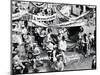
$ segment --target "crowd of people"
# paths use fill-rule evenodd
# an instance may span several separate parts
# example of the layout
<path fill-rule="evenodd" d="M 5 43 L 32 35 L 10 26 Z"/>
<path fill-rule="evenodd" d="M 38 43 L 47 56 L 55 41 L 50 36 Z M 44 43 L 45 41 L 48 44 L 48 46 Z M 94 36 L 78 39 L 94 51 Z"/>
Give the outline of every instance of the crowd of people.
<path fill-rule="evenodd" d="M 15 74 L 22 74 L 31 73 L 28 71 L 32 70 L 32 73 L 40 72 L 38 68 L 44 65 L 44 64 L 43 60 L 47 60 L 41 56 L 46 54 L 48 58 L 47 61 L 49 61 L 49 68 L 53 69 L 53 71 L 62 71 L 64 70 L 64 66 L 66 66 L 66 61 L 67 63 L 66 56 L 65 52 L 67 52 L 69 48 L 68 47 L 68 40 L 70 43 L 69 34 L 70 34 L 67 28 L 68 27 L 64 27 L 56 28 L 50 27 L 34 26 L 28 24 L 30 24 L 28 20 L 16 20 L 12 22 L 13 26 L 12 24 L 12 73 Z M 84 29 L 82 32 L 78 32 L 78 39 L 77 41 L 74 45 L 72 49 L 73 50 L 74 50 L 78 53 L 82 54 L 85 57 L 87 57 L 91 55 L 92 53 L 94 56 L 93 60 L 93 64 L 94 64 L 96 52 L 96 31 L 95 29 L 94 33 L 84 33 Z M 31 9 L 33 8 L 28 7 L 27 8 L 27 9 L 23 8 L 21 8 L 21 6 L 20 2 L 15 2 L 13 6 L 14 7 L 12 12 L 15 13 L 17 13 L 21 11 L 22 10 L 26 10 L 31 13 L 36 15 L 40 15 L 44 13 L 44 15 L 48 15 L 49 16 L 54 14 L 52 13 L 54 13 L 52 9 L 42 10 L 41 10 L 38 8 L 34 8 L 36 10 L 32 11 L 28 9 Z M 95 67 L 95 65 L 94 65 L 91 67 Z M 43 12 L 41 11 L 45 11 L 45 13 Z M 74 30 L 73 32 L 75 32 Z"/>
<path fill-rule="evenodd" d="M 14 60 L 14 66 L 18 66 L 18 65 L 22 66 L 23 69 L 24 67 L 23 63 L 22 65 L 23 60 L 29 60 L 31 61 L 31 65 L 34 70 L 36 68 L 35 63 L 36 59 L 37 60 L 42 63 L 39 59 L 41 57 L 39 57 L 41 53 L 42 52 L 46 52 L 48 56 L 48 57 L 52 62 L 58 60 L 60 63 L 60 59 L 56 57 L 60 57 L 57 55 L 62 54 L 62 57 L 64 61 L 64 63 L 66 63 L 64 51 L 65 52 L 67 48 L 67 44 L 66 42 L 67 38 L 68 37 L 64 36 L 64 32 L 63 29 L 59 31 L 59 33 L 58 34 L 54 34 L 52 30 L 52 28 L 48 28 L 36 27 L 26 27 L 22 25 L 25 29 L 26 29 L 24 33 L 23 32 L 24 29 L 22 27 L 22 30 L 21 28 L 22 32 L 17 32 L 13 31 L 12 34 L 12 56 Z M 33 63 L 34 60 L 34 65 Z"/>
<path fill-rule="evenodd" d="M 55 70 L 61 71 L 64 70 L 64 65 L 66 65 L 65 52 L 67 51 L 67 47 L 68 33 L 67 28 L 64 28 L 58 29 L 58 33 L 54 33 L 52 28 L 36 27 L 25 27 L 25 23 L 23 26 L 22 24 L 22 32 L 17 32 L 13 31 L 12 34 L 12 56 L 14 63 L 13 61 L 13 66 L 14 66 L 13 68 L 17 67 L 22 66 L 20 67 L 25 68 L 25 62 L 29 62 L 27 63 L 31 65 L 27 67 L 30 67 L 34 70 L 38 67 L 36 67 L 37 62 L 37 60 L 39 64 L 43 65 L 43 62 L 40 60 L 41 56 L 40 58 L 41 53 L 46 52 L 46 55 L 47 53 L 49 59 L 51 62 L 55 62 L 57 63 L 56 66 Z M 75 47 L 76 51 L 82 53 L 83 56 L 86 57 L 90 55 L 92 50 L 95 52 L 96 48 L 95 50 L 95 39 L 96 39 L 94 35 L 91 33 L 88 34 L 88 35 L 84 33 L 82 36 L 80 32 L 79 36 L 79 39 L 75 45 Z M 28 68 L 27 69 L 28 72 Z"/>
<path fill-rule="evenodd" d="M 83 35 L 79 35 L 80 37 L 78 43 L 80 51 L 81 49 L 84 56 L 85 55 L 86 56 L 91 54 L 91 51 L 94 51 L 94 53 L 96 49 L 95 48 L 96 44 L 95 41 L 96 37 L 94 35 L 96 34 L 90 33 L 88 34 L 84 33 Z"/>

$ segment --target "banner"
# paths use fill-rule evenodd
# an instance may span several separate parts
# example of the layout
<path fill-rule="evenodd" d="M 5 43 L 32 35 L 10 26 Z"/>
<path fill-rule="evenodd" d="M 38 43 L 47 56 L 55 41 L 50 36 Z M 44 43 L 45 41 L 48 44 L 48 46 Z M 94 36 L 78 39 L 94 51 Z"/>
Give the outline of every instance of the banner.
<path fill-rule="evenodd" d="M 21 19 L 22 20 L 34 20 L 39 22 L 40 20 L 40 22 L 45 21 L 49 21 L 57 19 L 56 18 L 56 14 L 55 14 L 51 16 L 45 16 L 47 15 L 43 16 L 34 15 L 32 14 L 28 13 L 24 15 L 23 15 Z M 20 17 L 22 15 L 19 14 L 15 16 L 17 17 L 16 18 L 18 17 L 16 16 Z M 15 17 L 14 15 L 13 19 Z"/>
<path fill-rule="evenodd" d="M 35 15 L 31 16 L 33 17 L 33 20 L 40 21 L 49 21 L 57 19 L 56 18 L 56 14 L 55 14 L 51 16 L 41 16 Z"/>
<path fill-rule="evenodd" d="M 84 21 L 79 21 L 81 22 L 77 21 L 68 21 L 70 22 L 65 22 L 60 24 L 52 25 L 49 26 L 52 27 L 74 27 L 86 25 L 86 22 Z"/>
<path fill-rule="evenodd" d="M 12 14 L 12 20 L 20 19 L 21 17 L 27 13 L 29 12 L 25 11 L 21 11 L 21 12 L 14 14 Z"/>

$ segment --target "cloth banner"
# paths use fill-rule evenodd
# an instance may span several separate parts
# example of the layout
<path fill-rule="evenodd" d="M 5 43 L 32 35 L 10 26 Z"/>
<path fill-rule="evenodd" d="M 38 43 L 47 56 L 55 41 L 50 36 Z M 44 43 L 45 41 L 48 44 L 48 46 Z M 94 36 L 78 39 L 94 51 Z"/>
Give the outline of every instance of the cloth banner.
<path fill-rule="evenodd" d="M 55 14 L 51 16 L 39 16 L 35 15 L 31 16 L 33 17 L 33 20 L 40 21 L 49 21 L 57 19 L 56 18 L 56 14 Z"/>

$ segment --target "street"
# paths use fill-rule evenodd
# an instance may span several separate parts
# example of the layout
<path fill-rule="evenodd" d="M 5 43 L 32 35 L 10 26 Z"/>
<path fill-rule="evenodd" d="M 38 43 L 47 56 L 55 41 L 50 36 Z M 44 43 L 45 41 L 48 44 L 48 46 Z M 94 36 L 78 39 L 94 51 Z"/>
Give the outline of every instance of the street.
<path fill-rule="evenodd" d="M 73 52 L 66 52 L 66 57 L 67 63 L 65 64 L 68 64 L 64 67 L 64 71 L 73 70 L 80 70 L 87 69 L 91 69 L 92 61 L 92 56 L 89 56 L 85 58 L 86 57 L 84 57 L 80 54 Z M 44 65 L 40 67 L 38 67 L 40 73 L 41 72 L 52 72 L 53 71 L 48 64 L 50 62 L 47 60 L 45 60 L 49 58 L 46 56 L 42 58 L 46 59 L 44 60 L 43 61 Z M 33 70 L 30 70 L 30 74 L 32 71 Z"/>

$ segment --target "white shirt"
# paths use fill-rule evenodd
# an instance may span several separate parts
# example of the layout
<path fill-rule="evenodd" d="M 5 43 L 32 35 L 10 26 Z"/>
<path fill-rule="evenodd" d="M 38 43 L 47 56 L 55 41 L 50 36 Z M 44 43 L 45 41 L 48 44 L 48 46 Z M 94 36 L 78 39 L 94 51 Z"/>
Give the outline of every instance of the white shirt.
<path fill-rule="evenodd" d="M 53 46 L 54 47 L 52 43 L 50 43 L 46 46 L 51 50 L 53 50 Z"/>
<path fill-rule="evenodd" d="M 59 49 L 66 51 L 67 45 L 66 41 L 62 41 L 62 39 L 59 43 Z"/>

